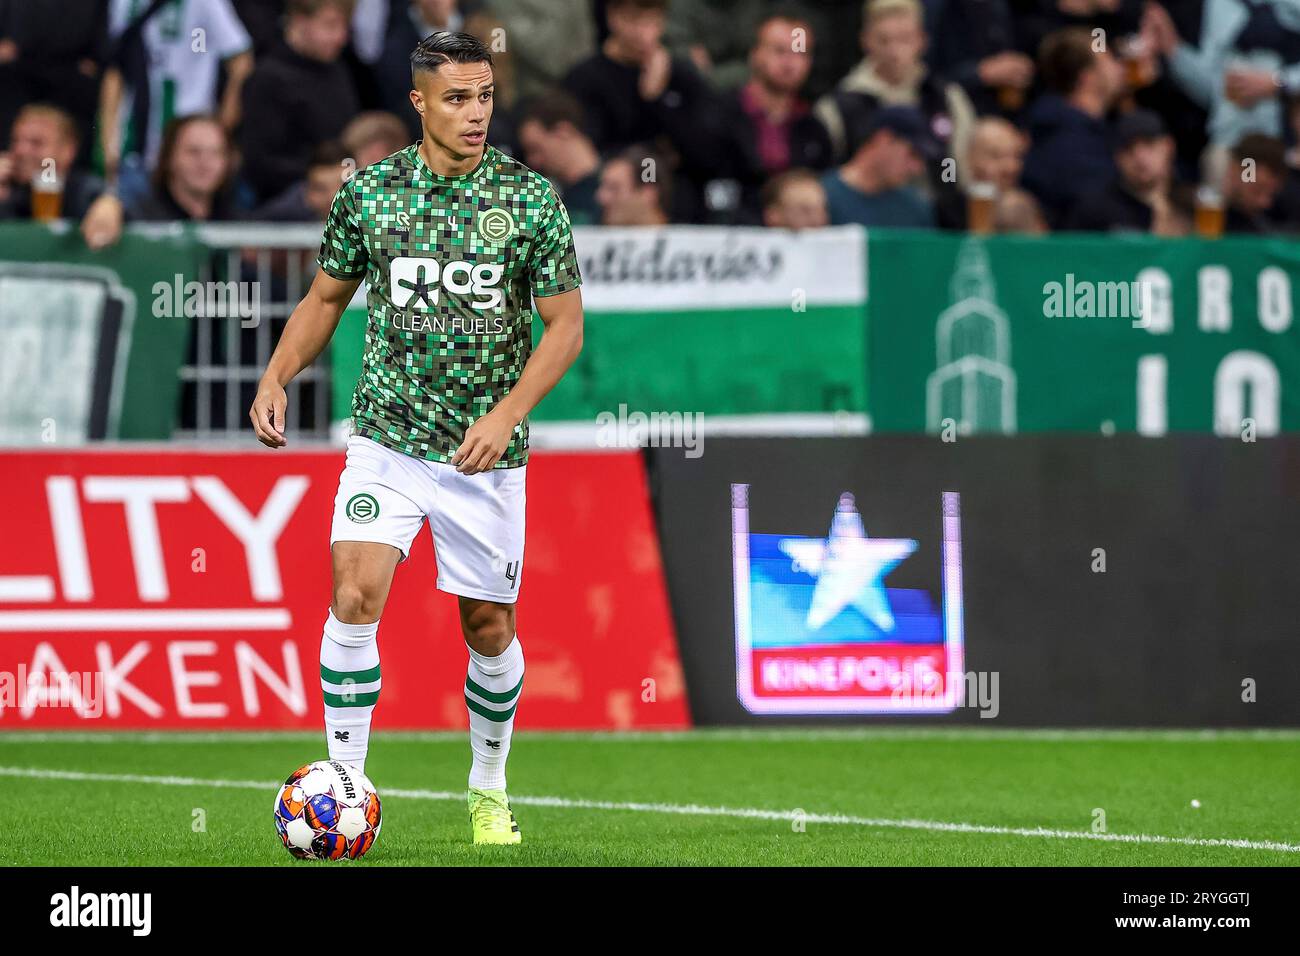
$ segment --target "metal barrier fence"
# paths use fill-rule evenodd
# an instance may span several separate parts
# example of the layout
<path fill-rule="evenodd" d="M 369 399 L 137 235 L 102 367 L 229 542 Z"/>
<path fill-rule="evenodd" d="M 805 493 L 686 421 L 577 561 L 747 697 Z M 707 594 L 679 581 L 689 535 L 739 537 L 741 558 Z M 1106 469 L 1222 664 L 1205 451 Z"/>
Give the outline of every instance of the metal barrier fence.
<path fill-rule="evenodd" d="M 238 283 L 239 294 L 252 305 L 252 315 L 241 319 L 220 308 L 192 318 L 192 334 L 185 361 L 179 371 L 182 384 L 178 428 L 174 437 L 179 441 L 218 442 L 249 437 L 248 411 L 259 380 L 293 310 L 310 285 L 316 269 L 315 259 L 321 238 L 321 226 L 310 224 L 224 223 L 192 227 L 212 253 L 199 280 L 205 283 Z M 287 434 L 302 439 L 327 439 L 330 434 L 330 363 L 328 346 L 315 363 L 300 373 L 288 387 Z M 165 236 L 182 227 L 174 224 L 140 224 L 130 228 L 141 235 Z"/>
<path fill-rule="evenodd" d="M 310 224 L 231 223 L 188 226 L 177 224 L 138 224 L 131 231 L 150 237 L 165 237 L 190 228 L 211 252 L 199 280 L 205 283 L 239 283 L 240 294 L 251 298 L 256 315 L 245 320 L 220 307 L 191 318 L 192 332 L 185 361 L 178 371 L 182 384 L 177 428 L 170 441 L 203 445 L 250 442 L 251 436 L 247 414 L 259 380 L 288 319 L 314 278 L 322 227 Z M 699 436 L 750 435 L 862 435 L 870 431 L 870 417 L 858 412 L 710 416 L 697 423 Z M 337 440 L 331 413 L 331 344 L 309 368 L 303 370 L 288 387 L 287 433 L 296 447 Z M 652 420 L 643 434 L 621 437 L 611 446 L 599 420 L 549 421 L 533 419 L 529 436 L 534 447 L 556 449 L 589 449 L 669 442 Z"/>

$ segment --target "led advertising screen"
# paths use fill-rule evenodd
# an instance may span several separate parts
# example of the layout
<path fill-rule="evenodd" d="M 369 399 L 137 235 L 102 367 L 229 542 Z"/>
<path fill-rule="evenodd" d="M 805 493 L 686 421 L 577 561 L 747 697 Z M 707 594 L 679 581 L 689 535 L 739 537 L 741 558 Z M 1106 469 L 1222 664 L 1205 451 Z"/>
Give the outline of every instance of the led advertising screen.
<path fill-rule="evenodd" d="M 1038 726 L 1295 726 L 1300 719 L 1300 659 L 1294 651 L 1300 592 L 1294 585 L 1300 443 L 1290 437 L 1251 444 L 1205 436 L 970 436 L 948 444 L 933 436 L 875 435 L 861 438 L 708 438 L 695 458 L 676 448 L 649 448 L 646 459 L 692 720 L 700 725 L 811 724 Z M 1187 546 L 1188 527 L 1196 529 L 1197 547 Z M 1242 699 L 1255 683 L 1269 691 Z"/>
<path fill-rule="evenodd" d="M 957 707 L 963 669 L 961 575 L 960 496 L 946 491 L 935 504 L 934 524 L 942 530 L 923 543 L 915 537 L 869 536 L 853 492 L 845 491 L 827 507 L 826 530 L 779 528 L 751 521 L 751 485 L 738 483 L 731 486 L 737 695 L 744 708 L 753 714 L 908 713 L 949 713 Z M 919 579 L 904 583 L 897 572 L 907 563 Z"/>

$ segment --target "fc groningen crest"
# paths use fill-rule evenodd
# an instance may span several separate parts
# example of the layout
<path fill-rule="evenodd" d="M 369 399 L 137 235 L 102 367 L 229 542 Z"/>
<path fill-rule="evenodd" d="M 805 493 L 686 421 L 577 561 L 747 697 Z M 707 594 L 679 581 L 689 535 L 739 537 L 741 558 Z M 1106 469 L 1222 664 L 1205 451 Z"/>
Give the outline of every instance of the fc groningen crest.
<path fill-rule="evenodd" d="M 350 498 L 345 507 L 345 514 L 352 522 L 360 524 L 367 524 L 375 520 L 379 515 L 379 506 L 377 500 L 371 495 L 367 493 L 358 493 Z"/>
<path fill-rule="evenodd" d="M 501 244 L 514 235 L 516 228 L 516 224 L 511 214 L 505 209 L 498 207 L 493 207 L 480 213 L 478 219 L 478 230 L 481 237 L 487 242 L 494 244 Z"/>

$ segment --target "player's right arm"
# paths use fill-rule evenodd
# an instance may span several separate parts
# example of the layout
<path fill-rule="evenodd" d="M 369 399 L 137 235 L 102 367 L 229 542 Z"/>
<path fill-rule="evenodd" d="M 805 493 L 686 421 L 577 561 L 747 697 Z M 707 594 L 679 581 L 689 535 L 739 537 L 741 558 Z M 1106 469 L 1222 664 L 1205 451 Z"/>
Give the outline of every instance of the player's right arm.
<path fill-rule="evenodd" d="M 300 371 L 315 361 L 333 336 L 343 312 L 350 302 L 363 277 L 343 279 L 333 277 L 320 269 L 307 293 L 292 313 L 260 383 L 249 415 L 259 440 L 270 448 L 282 447 L 287 443 L 284 433 L 287 402 L 285 387 Z"/>
<path fill-rule="evenodd" d="M 336 194 L 325 224 L 320 252 L 317 258 L 319 269 L 306 295 L 292 313 L 260 383 L 250 414 L 257 437 L 263 444 L 276 448 L 286 445 L 284 433 L 287 398 L 284 387 L 299 373 L 316 359 L 331 339 L 343 313 L 366 272 L 368 257 L 357 214 L 353 183 L 349 180 Z"/>

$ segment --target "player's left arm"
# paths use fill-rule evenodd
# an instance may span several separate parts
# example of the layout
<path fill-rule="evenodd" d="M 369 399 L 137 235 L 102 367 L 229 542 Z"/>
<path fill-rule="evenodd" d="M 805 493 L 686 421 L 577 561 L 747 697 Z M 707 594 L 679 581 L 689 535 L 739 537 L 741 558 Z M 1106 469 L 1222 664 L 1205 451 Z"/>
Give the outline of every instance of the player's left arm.
<path fill-rule="evenodd" d="M 570 368 L 581 350 L 583 337 L 583 313 L 580 287 L 557 294 L 535 298 L 535 308 L 545 327 L 542 339 L 528 360 L 516 385 L 490 412 L 477 420 L 466 430 L 465 439 L 451 460 L 462 474 L 473 474 L 490 470 L 500 459 L 509 445 L 515 429 Z"/>

